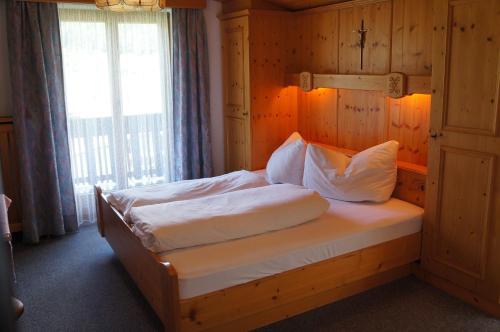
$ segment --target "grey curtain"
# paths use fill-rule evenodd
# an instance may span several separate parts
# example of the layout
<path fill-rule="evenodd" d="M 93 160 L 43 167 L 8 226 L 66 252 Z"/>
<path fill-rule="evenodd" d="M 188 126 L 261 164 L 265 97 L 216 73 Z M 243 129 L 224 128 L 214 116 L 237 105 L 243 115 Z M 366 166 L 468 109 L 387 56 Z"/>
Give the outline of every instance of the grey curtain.
<path fill-rule="evenodd" d="M 22 205 L 23 211 L 23 237 L 26 242 L 35 243 L 39 241 L 39 237 L 45 235 L 62 235 L 68 232 L 77 231 L 78 227 L 71 174 L 64 97 L 61 47 L 57 6 L 53 4 L 45 4 L 22 2 L 7 0 L 7 23 L 14 111 L 14 124 L 20 164 Z"/>
<path fill-rule="evenodd" d="M 178 180 L 212 176 L 212 163 L 210 131 L 209 86 L 208 53 L 206 27 L 202 9 L 172 9 L 173 69 L 173 106 L 174 178 Z"/>

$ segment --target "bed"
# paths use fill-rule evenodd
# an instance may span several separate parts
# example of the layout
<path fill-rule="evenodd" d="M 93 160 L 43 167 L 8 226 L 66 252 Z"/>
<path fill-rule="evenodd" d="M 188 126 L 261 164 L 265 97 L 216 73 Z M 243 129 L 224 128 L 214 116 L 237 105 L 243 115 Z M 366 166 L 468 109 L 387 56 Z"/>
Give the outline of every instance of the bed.
<path fill-rule="evenodd" d="M 99 187 L 95 187 L 97 203 L 99 232 L 106 239 L 141 291 L 162 321 L 166 331 L 239 331 L 253 329 L 301 313 L 402 277 L 411 273 L 411 264 L 420 258 L 422 208 L 404 201 L 413 202 L 415 197 L 420 198 L 410 186 L 419 185 L 422 175 L 414 172 L 406 173 L 402 170 L 395 193 L 404 200 L 393 198 L 383 204 L 363 203 L 352 203 L 329 200 L 330 209 L 319 219 L 301 225 L 273 232 L 225 242 L 174 250 L 155 254 L 144 247 L 122 214 L 109 203 L 107 197 Z"/>

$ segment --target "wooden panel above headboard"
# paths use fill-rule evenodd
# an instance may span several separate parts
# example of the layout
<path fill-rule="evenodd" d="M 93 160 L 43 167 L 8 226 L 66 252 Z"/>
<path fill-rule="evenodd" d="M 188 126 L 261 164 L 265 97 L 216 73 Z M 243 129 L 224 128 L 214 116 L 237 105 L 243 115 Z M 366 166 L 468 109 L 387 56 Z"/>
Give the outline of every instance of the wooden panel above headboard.
<path fill-rule="evenodd" d="M 364 1 L 356 0 L 337 5 L 294 12 L 291 37 L 293 42 L 288 58 L 290 74 L 283 79 L 288 87 L 290 78 L 302 72 L 313 73 L 313 90 L 307 93 L 297 88 L 298 128 L 305 139 L 338 146 L 359 151 L 368 147 L 393 139 L 400 143 L 398 160 L 425 166 L 427 162 L 431 100 L 430 76 L 432 72 L 431 59 L 431 41 L 429 35 L 432 31 L 432 0 L 394 0 Z M 399 99 L 388 98 L 383 92 L 387 85 L 382 78 L 393 71 L 405 74 L 407 95 Z M 360 29 L 362 22 L 367 29 L 365 47 L 361 53 L 359 34 L 354 31 Z M 412 201 L 423 199 L 420 193 Z M 364 59 L 362 70 L 360 62 L 361 55 Z"/>

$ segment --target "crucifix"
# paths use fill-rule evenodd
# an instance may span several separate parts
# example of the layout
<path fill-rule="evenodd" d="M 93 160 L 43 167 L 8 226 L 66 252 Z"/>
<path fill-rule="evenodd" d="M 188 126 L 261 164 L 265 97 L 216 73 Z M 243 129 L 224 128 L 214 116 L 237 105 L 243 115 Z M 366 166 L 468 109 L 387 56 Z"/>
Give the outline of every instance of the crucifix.
<path fill-rule="evenodd" d="M 364 19 L 362 19 L 361 22 L 361 28 L 352 32 L 354 32 L 358 33 L 359 37 L 360 55 L 360 62 L 361 70 L 363 70 L 363 56 L 366 39 L 366 34 L 368 30 L 367 28 L 366 30 L 364 23 Z"/>

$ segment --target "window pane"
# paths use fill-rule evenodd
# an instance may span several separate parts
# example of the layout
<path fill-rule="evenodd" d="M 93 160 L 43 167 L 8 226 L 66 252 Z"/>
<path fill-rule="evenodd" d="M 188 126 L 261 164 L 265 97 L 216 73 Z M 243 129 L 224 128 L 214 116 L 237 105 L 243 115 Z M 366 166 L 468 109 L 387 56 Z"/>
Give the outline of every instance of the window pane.
<path fill-rule="evenodd" d="M 63 58 L 66 104 L 66 109 L 69 117 L 87 118 L 108 117 L 112 116 L 111 89 L 109 74 L 105 24 L 100 22 L 90 22 L 66 21 L 61 23 L 61 33 Z"/>
<path fill-rule="evenodd" d="M 114 190 L 169 181 L 169 140 L 171 133 L 167 126 L 167 117 L 170 107 L 169 35 L 167 17 L 153 13 L 130 13 L 126 15 L 96 10 L 91 7 L 83 9 L 60 8 L 60 20 L 64 67 L 68 125 L 73 180 L 77 205 L 77 211 L 80 222 L 95 222 L 95 209 L 92 185 L 98 184 L 105 190 Z"/>
<path fill-rule="evenodd" d="M 122 98 L 122 104 L 123 114 L 127 116 L 134 115 L 160 113 L 164 113 L 166 108 L 162 106 L 161 74 L 162 70 L 159 46 L 158 24 L 128 23 L 122 23 L 118 25 L 120 52 L 120 74 Z"/>

